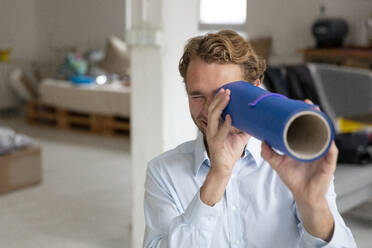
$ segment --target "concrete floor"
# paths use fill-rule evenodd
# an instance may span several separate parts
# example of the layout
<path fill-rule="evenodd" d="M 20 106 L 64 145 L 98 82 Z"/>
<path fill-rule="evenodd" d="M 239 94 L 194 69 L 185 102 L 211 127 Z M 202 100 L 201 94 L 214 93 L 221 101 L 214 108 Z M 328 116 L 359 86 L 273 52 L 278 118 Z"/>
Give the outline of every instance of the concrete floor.
<path fill-rule="evenodd" d="M 20 119 L 0 119 L 0 125 L 10 126 L 18 132 L 26 134 L 34 138 L 36 142 L 42 146 L 43 152 L 43 181 L 40 185 L 6 194 L 0 195 L 0 237 L 1 247 L 14 248 L 60 248 L 96 248 L 100 247 L 121 248 L 130 247 L 131 195 L 131 183 L 130 156 L 129 149 L 130 143 L 128 138 L 110 138 L 75 132 L 62 131 L 53 129 L 27 125 Z M 344 215 L 345 222 L 351 229 L 360 248 L 372 248 L 372 220 L 356 216 L 359 212 L 354 210 Z M 360 207 L 372 209 L 372 202 Z"/>
<path fill-rule="evenodd" d="M 121 248 L 130 247 L 131 195 L 131 178 L 129 144 L 129 138 L 109 138 L 76 132 L 59 131 L 49 128 L 31 127 L 18 120 L 0 120 L 0 125 L 8 125 L 17 131 L 32 136 L 42 148 L 43 181 L 40 185 L 2 195 L 0 197 L 0 247 L 15 248 L 41 248 L 52 247 L 87 248 L 104 247 Z"/>

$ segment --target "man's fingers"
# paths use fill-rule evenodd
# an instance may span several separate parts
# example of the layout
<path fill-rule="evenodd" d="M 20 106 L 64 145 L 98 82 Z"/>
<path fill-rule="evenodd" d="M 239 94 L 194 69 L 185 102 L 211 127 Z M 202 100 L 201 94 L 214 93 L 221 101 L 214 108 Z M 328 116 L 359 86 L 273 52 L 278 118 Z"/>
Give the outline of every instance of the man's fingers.
<path fill-rule="evenodd" d="M 319 106 L 314 104 L 310 99 L 306 99 L 303 101 L 309 104 L 314 105 L 314 108 L 319 111 L 320 111 L 320 110 Z"/>
<path fill-rule="evenodd" d="M 229 133 L 231 128 L 231 124 L 232 122 L 231 117 L 230 115 L 226 115 L 225 120 L 222 127 L 219 131 L 218 135 L 218 139 L 222 141 L 225 140 Z"/>
<path fill-rule="evenodd" d="M 271 165 L 274 170 L 277 170 L 279 165 L 281 162 L 283 158 L 283 157 L 275 152 L 266 142 L 262 142 L 261 151 L 261 156 Z"/>
<path fill-rule="evenodd" d="M 230 90 L 228 89 L 226 90 L 222 89 L 215 97 L 210 106 L 208 110 L 209 110 L 209 113 L 213 113 L 217 111 L 220 111 L 221 114 L 223 110 L 227 105 L 228 101 L 230 97 Z"/>
<path fill-rule="evenodd" d="M 226 90 L 227 91 L 220 91 L 216 96 L 209 107 L 208 112 L 208 127 L 209 134 L 213 136 L 217 134 L 218 130 L 219 122 L 221 120 L 219 120 L 223 110 L 227 105 L 228 104 L 230 91 Z"/>
<path fill-rule="evenodd" d="M 225 93 L 225 89 L 223 88 L 221 88 L 214 97 L 214 98 L 211 103 L 208 109 L 210 111 L 212 111 L 218 103 L 219 103 L 222 98 L 221 95 L 222 97 Z"/>
<path fill-rule="evenodd" d="M 326 155 L 326 160 L 331 164 L 332 164 L 336 165 L 338 156 L 338 150 L 336 146 L 334 141 L 333 141 L 329 150 L 327 154 Z M 336 168 L 331 168 L 334 169 Z"/>

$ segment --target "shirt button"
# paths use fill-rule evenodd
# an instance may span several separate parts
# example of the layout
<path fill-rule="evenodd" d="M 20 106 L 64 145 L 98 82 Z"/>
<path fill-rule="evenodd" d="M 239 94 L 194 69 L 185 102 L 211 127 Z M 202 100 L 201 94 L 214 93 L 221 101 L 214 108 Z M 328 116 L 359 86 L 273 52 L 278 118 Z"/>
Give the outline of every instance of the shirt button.
<path fill-rule="evenodd" d="M 236 240 L 235 243 L 236 244 L 238 245 L 240 242 L 239 240 Z"/>
<path fill-rule="evenodd" d="M 236 206 L 232 206 L 232 208 L 235 212 L 237 208 L 236 207 Z"/>
<path fill-rule="evenodd" d="M 230 177 L 235 178 L 236 176 L 236 174 L 232 174 L 232 176 Z"/>

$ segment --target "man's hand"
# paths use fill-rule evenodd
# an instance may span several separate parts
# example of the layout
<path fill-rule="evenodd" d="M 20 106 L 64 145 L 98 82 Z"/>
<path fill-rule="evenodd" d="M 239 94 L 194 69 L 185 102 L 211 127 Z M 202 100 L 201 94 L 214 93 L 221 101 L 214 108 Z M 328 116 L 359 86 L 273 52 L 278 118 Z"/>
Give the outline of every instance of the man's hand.
<path fill-rule="evenodd" d="M 243 152 L 244 148 L 248 141 L 249 135 L 243 132 L 237 130 L 232 131 L 231 119 L 230 115 L 227 115 L 223 124 L 224 125 L 220 125 L 221 115 L 223 110 L 228 104 L 230 97 L 230 89 L 224 90 L 223 88 L 216 96 L 209 107 L 208 112 L 208 124 L 206 132 L 206 139 L 208 146 L 208 150 L 212 168 L 215 171 L 221 174 L 230 175 L 234 165 L 241 156 Z"/>
<path fill-rule="evenodd" d="M 242 154 L 250 136 L 246 133 L 236 130 L 232 132 L 231 117 L 227 115 L 222 125 L 220 125 L 220 120 L 223 109 L 227 106 L 230 98 L 230 90 L 221 89 L 216 95 L 209 107 L 208 112 L 208 123 L 206 133 L 206 139 L 211 166 L 211 168 L 203 185 L 201 188 L 200 193 L 201 200 L 208 205 L 212 206 L 222 199 L 226 187 L 231 175 L 233 167 Z"/>
<path fill-rule="evenodd" d="M 338 152 L 337 148 L 333 142 L 327 154 L 319 160 L 309 163 L 299 162 L 286 155 L 279 155 L 274 151 L 263 141 L 262 148 L 262 156 L 278 174 L 286 185 L 291 191 L 301 214 L 305 229 L 312 235 L 320 238 L 326 241 L 330 240 L 333 234 L 334 224 L 334 220 L 327 203 L 326 196 L 330 183 L 331 179 L 336 167 Z M 311 103 L 309 100 L 305 102 Z"/>

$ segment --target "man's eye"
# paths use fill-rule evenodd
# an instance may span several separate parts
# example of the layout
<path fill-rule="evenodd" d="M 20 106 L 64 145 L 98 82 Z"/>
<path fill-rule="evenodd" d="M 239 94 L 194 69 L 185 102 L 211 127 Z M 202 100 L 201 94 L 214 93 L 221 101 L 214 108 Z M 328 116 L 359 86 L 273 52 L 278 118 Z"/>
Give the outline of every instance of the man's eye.
<path fill-rule="evenodd" d="M 204 96 L 198 95 L 196 96 L 191 96 L 192 99 L 204 99 Z"/>

